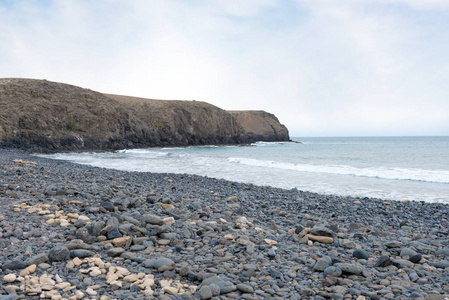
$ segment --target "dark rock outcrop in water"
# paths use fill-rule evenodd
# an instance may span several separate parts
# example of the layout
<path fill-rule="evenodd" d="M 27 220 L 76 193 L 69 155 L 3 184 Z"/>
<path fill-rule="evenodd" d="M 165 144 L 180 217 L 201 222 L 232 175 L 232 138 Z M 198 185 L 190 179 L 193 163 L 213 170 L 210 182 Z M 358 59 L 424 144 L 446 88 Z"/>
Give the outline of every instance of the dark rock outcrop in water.
<path fill-rule="evenodd" d="M 71 85 L 43 80 L 9 78 L 0 80 L 0 145 L 11 146 L 36 151 L 55 151 L 85 149 L 93 150 L 163 146 L 178 146 L 216 144 L 234 144 L 258 141 L 289 140 L 287 129 L 272 115 L 264 112 L 248 112 L 256 119 L 250 123 L 260 125 L 247 127 L 247 118 L 240 124 L 240 114 L 230 113 L 210 104 L 199 101 L 174 101 L 154 100 L 123 96 L 103 94 Z M 272 130 L 264 125 L 263 119 L 270 125 Z M 280 134 L 279 127 L 284 129 Z"/>

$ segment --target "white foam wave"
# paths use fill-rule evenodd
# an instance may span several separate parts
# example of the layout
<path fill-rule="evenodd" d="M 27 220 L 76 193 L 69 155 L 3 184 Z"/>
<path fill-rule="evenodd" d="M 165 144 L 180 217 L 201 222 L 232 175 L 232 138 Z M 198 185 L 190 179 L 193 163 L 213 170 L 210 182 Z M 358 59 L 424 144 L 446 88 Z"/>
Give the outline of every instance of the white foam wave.
<path fill-rule="evenodd" d="M 348 175 L 360 177 L 367 177 L 397 180 L 407 180 L 449 184 L 449 171 L 443 170 L 427 170 L 415 168 L 404 168 L 382 167 L 361 168 L 345 165 L 323 165 L 297 164 L 253 159 L 249 158 L 231 157 L 227 159 L 231 163 L 259 167 L 279 169 L 315 173 L 322 173 L 342 175 Z"/>
<path fill-rule="evenodd" d="M 274 146 L 287 144 L 292 143 L 297 143 L 295 142 L 269 142 L 257 141 L 259 142 L 252 143 L 251 146 L 265 147 L 270 146 Z"/>

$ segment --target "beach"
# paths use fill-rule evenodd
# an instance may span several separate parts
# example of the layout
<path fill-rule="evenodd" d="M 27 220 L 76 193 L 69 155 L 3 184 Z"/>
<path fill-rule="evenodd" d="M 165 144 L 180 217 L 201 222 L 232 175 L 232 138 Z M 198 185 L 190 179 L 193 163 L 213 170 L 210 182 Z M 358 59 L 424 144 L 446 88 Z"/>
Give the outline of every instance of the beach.
<path fill-rule="evenodd" d="M 0 299 L 297 299 L 444 299 L 449 296 L 449 268 L 448 205 L 421 201 L 396 201 L 371 198 L 316 194 L 295 189 L 282 189 L 185 174 L 133 172 L 100 168 L 40 157 L 15 149 L 0 149 L 0 198 L 2 210 L 0 214 Z"/>

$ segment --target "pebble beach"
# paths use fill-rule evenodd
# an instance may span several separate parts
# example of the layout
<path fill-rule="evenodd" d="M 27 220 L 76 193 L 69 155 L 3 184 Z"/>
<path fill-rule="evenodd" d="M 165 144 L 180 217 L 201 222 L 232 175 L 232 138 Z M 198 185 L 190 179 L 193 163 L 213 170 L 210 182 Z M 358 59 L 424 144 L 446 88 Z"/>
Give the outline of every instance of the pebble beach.
<path fill-rule="evenodd" d="M 449 251 L 448 204 L 323 195 L 293 189 L 285 190 L 185 174 L 166 174 L 122 171 L 92 167 L 38 157 L 16 149 L 0 149 L 0 299 L 296 299 L 423 299 L 430 300 L 449 299 Z"/>

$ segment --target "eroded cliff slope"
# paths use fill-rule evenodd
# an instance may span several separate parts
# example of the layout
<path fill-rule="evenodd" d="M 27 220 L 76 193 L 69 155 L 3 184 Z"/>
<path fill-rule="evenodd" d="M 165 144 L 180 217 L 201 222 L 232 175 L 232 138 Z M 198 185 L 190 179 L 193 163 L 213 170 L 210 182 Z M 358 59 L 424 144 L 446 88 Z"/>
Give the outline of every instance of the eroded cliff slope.
<path fill-rule="evenodd" d="M 41 80 L 10 78 L 0 80 L 0 145 L 12 146 L 37 151 L 53 151 L 85 149 L 93 150 L 166 146 L 178 146 L 216 144 L 232 144 L 254 142 L 258 136 L 267 138 L 266 134 L 257 135 L 247 132 L 234 115 L 208 103 L 197 101 L 176 101 L 154 100 L 124 96 L 102 94 L 94 91 L 66 84 Z"/>
<path fill-rule="evenodd" d="M 273 114 L 258 110 L 252 110 L 250 111 L 229 111 L 235 118 L 238 124 L 242 127 L 246 134 L 251 140 L 264 141 L 289 141 L 289 134 L 288 129 L 284 125 L 280 123 L 277 117 Z"/>

